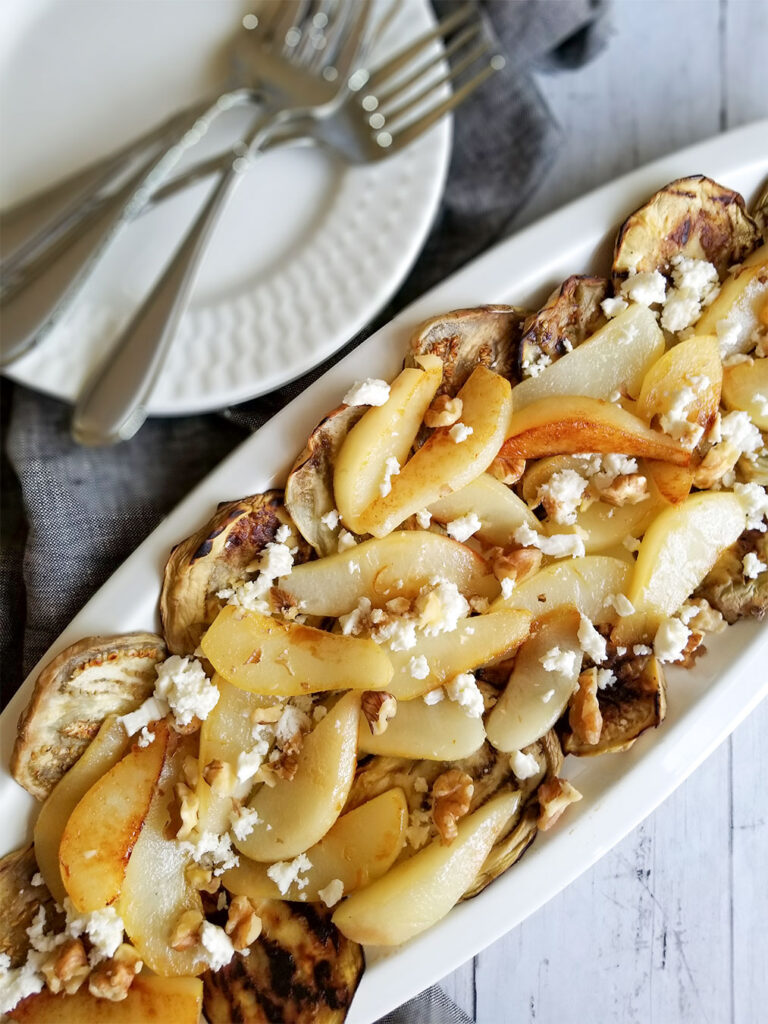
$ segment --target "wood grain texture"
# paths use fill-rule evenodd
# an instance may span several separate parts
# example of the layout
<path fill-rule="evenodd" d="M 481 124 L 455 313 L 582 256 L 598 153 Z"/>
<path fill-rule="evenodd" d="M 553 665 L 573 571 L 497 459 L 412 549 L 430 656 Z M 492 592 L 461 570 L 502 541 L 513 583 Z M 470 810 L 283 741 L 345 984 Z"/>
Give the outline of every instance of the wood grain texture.
<path fill-rule="evenodd" d="M 582 1024 L 586 1021 L 619 1024 L 755 1024 L 768 1013 L 768 940 L 764 923 L 768 920 L 768 799 L 764 780 L 768 770 L 768 703 L 764 703 L 651 817 L 589 871 L 527 921 L 441 983 L 445 991 L 480 1024 Z M 591 64 L 576 72 L 538 76 L 538 82 L 562 129 L 560 153 L 514 227 L 522 227 L 574 198 L 650 160 L 768 114 L 768 4 L 758 0 L 616 0 L 610 46 Z"/>

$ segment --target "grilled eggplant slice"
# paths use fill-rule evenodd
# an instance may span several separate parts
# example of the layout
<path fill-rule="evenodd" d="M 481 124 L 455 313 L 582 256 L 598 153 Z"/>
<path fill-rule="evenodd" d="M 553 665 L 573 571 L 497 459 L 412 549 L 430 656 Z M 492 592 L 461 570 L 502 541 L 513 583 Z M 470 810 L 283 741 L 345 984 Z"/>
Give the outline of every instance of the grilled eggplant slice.
<path fill-rule="evenodd" d="M 677 255 L 706 260 L 715 265 L 721 278 L 729 266 L 744 259 L 760 242 L 760 233 L 754 220 L 749 216 L 742 196 L 704 176 L 699 175 L 675 180 L 663 188 L 625 221 L 619 231 L 615 245 L 612 271 L 614 287 L 617 293 L 621 283 L 633 272 L 668 271 L 672 258 Z"/>
<path fill-rule="evenodd" d="M 541 310 L 526 319 L 518 353 L 518 373 L 521 378 L 531 375 L 531 367 L 547 365 L 578 346 L 606 322 L 600 304 L 609 292 L 609 282 L 604 278 L 575 275 L 570 277 L 552 293 Z"/>
<path fill-rule="evenodd" d="M 31 880 L 38 872 L 33 846 L 15 851 L 0 859 L 0 903 L 2 907 L 0 918 L 0 952 L 9 955 L 12 967 L 18 967 L 25 961 L 30 942 L 27 931 L 41 904 L 46 910 L 46 919 L 50 927 L 54 924 L 63 925 L 64 915 L 54 907 L 54 900 L 45 884 L 33 885 Z"/>
<path fill-rule="evenodd" d="M 465 893 L 461 900 L 469 899 L 480 893 L 488 884 L 518 861 L 532 844 L 538 831 L 537 821 L 539 814 L 538 802 L 534 799 L 527 804 L 516 825 L 508 835 L 493 847 L 471 887 Z"/>
<path fill-rule="evenodd" d="M 206 629 L 217 615 L 224 602 L 216 596 L 219 591 L 246 579 L 250 568 L 268 543 L 272 542 L 278 529 L 283 525 L 289 526 L 293 534 L 288 544 L 299 546 L 293 560 L 297 563 L 308 560 L 312 551 L 299 535 L 284 505 L 282 491 L 273 490 L 220 505 L 212 519 L 198 531 L 174 548 L 166 566 L 160 602 L 161 617 L 169 650 L 176 654 L 189 655 L 195 652 Z"/>
<path fill-rule="evenodd" d="M 128 635 L 86 638 L 67 648 L 45 667 L 38 678 L 29 704 L 20 717 L 17 737 L 11 759 L 11 771 L 15 780 L 38 799 L 43 800 L 59 780 L 84 751 L 108 714 L 125 714 L 140 705 L 153 691 L 156 678 L 155 667 L 168 655 L 162 637 L 147 632 Z"/>
<path fill-rule="evenodd" d="M 666 683 L 661 666 L 655 657 L 647 655 L 633 657 L 613 667 L 618 677 L 616 684 L 598 692 L 598 700 L 603 721 L 599 741 L 594 745 L 583 743 L 567 727 L 561 736 L 563 752 L 579 756 L 593 756 L 605 753 L 614 753 L 628 749 L 645 730 L 659 725 L 666 715 Z"/>
<path fill-rule="evenodd" d="M 768 179 L 764 183 L 751 212 L 753 218 L 757 224 L 764 241 L 768 244 Z"/>
<path fill-rule="evenodd" d="M 327 415 L 313 431 L 290 472 L 285 486 L 285 505 L 299 531 L 321 558 L 336 553 L 340 528 L 338 524 L 333 528 L 322 522 L 322 518 L 335 509 L 333 482 L 335 459 L 348 433 L 366 411 L 366 407 L 352 406 L 341 406 Z"/>
<path fill-rule="evenodd" d="M 455 396 L 477 365 L 483 365 L 513 382 L 517 381 L 518 348 L 527 312 L 515 307 L 500 305 L 491 305 L 473 308 L 456 310 L 428 320 L 421 324 L 411 337 L 405 365 L 414 366 L 416 355 L 433 354 L 443 360 L 443 381 L 436 395 Z"/>
<path fill-rule="evenodd" d="M 246 953 L 236 953 L 230 964 L 215 972 L 208 971 L 204 976 L 204 1012 L 210 1024 L 230 1024 L 234 1020 L 246 1024 L 274 1024 L 281 1021 L 297 1024 L 340 1024 L 345 1018 L 364 969 L 363 951 L 360 945 L 345 938 L 331 922 L 332 911 L 320 905 L 267 900 L 254 904 L 262 923 L 262 933 Z"/>
<path fill-rule="evenodd" d="M 745 532 L 738 541 L 724 552 L 696 592 L 693 598 L 704 598 L 731 624 L 740 619 L 752 617 L 762 620 L 768 611 L 768 571 L 763 571 L 754 579 L 744 578 L 743 559 L 747 553 L 754 552 L 762 563 L 768 563 L 768 534 L 751 529 Z"/>

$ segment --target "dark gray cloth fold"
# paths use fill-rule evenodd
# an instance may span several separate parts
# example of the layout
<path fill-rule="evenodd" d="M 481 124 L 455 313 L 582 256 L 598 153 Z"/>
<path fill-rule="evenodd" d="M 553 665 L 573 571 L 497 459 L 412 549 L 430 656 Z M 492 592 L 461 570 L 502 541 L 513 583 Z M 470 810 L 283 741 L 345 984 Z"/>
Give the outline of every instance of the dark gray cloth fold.
<path fill-rule="evenodd" d="M 532 68 L 569 69 L 592 57 L 605 40 L 604 0 L 491 0 L 482 5 L 507 60 L 505 69 L 456 114 L 453 152 L 443 203 L 423 251 L 410 276 L 375 321 L 323 366 L 273 393 L 218 414 L 148 422 L 134 440 L 113 449 L 82 449 L 73 444 L 68 433 L 69 409 L 63 403 L 2 382 L 3 427 L 0 586 L 0 658 L 4 704 L 31 667 L 81 606 L 187 491 L 249 433 L 261 425 L 350 348 L 413 299 L 509 231 L 516 216 L 556 155 L 558 130 L 531 74 Z M 435 988 L 383 1019 L 389 1024 L 446 1024 L 470 1019 Z M 439 14 L 445 13 L 452 0 L 434 0 Z"/>

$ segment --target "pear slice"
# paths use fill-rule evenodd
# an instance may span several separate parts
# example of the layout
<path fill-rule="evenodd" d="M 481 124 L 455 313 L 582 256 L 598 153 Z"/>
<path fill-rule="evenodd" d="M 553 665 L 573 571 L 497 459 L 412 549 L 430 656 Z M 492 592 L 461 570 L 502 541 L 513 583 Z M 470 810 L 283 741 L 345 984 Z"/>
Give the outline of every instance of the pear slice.
<path fill-rule="evenodd" d="M 700 425 L 705 432 L 714 422 L 719 406 L 723 372 L 717 338 L 712 335 L 703 336 L 695 335 L 677 344 L 667 352 L 652 366 L 644 377 L 636 409 L 638 416 L 649 424 L 657 417 L 669 412 L 677 393 L 684 388 L 691 388 L 697 397 L 688 418 L 693 423 Z"/>
<path fill-rule="evenodd" d="M 625 593 L 633 567 L 629 561 L 606 555 L 591 555 L 580 559 L 560 562 L 548 566 L 515 587 L 509 598 L 497 600 L 492 606 L 492 611 L 504 608 L 526 609 L 538 618 L 564 605 L 572 605 L 596 624 L 612 622 L 616 618 L 613 609 L 605 606 L 605 600 L 610 594 Z"/>
<path fill-rule="evenodd" d="M 724 405 L 730 410 L 742 410 L 747 412 L 755 425 L 763 431 L 768 430 L 768 358 L 757 358 L 750 362 L 739 363 L 728 367 L 724 370 L 723 388 L 722 393 Z"/>
<path fill-rule="evenodd" d="M 387 459 L 394 457 L 400 466 L 405 463 L 427 410 L 442 380 L 442 361 L 434 355 L 423 355 L 416 358 L 421 368 L 405 368 L 391 385 L 389 398 L 382 406 L 370 408 L 352 428 L 346 438 L 336 459 L 333 483 L 336 506 L 346 527 L 357 534 L 367 532 L 361 525 L 361 512 L 379 496 Z"/>
<path fill-rule="evenodd" d="M 269 876 L 267 864 L 242 858 L 239 865 L 223 874 L 223 885 L 233 894 L 247 896 L 252 899 L 282 899 L 314 902 L 320 900 L 319 892 L 337 878 L 342 884 L 345 895 L 365 886 L 385 874 L 397 858 L 405 843 L 405 832 L 408 822 L 408 805 L 402 789 L 396 786 L 340 817 L 324 837 L 306 852 L 311 867 L 283 893 Z"/>
<path fill-rule="evenodd" d="M 512 407 L 511 386 L 506 379 L 480 365 L 473 372 L 458 394 L 462 402 L 461 420 L 456 425 L 436 429 L 424 444 L 391 480 L 391 491 L 387 494 L 376 498 L 359 517 L 360 530 L 381 538 L 390 533 L 410 516 L 427 507 L 442 497 L 465 486 L 486 470 L 497 454 L 504 438 Z M 462 439 L 461 426 L 472 432 Z"/>
<path fill-rule="evenodd" d="M 257 613 L 227 606 L 219 614 L 202 641 L 203 652 L 218 673 L 234 685 L 254 693 L 277 696 L 293 696 L 327 690 L 350 689 L 384 689 L 392 678 L 392 667 L 385 653 L 373 640 L 335 634 L 311 627 L 277 620 Z"/>
<path fill-rule="evenodd" d="M 381 878 L 350 896 L 334 913 L 333 922 L 345 936 L 355 941 L 377 945 L 398 945 L 423 932 L 446 915 L 472 883 L 491 849 L 515 815 L 520 802 L 519 792 L 506 792 L 494 797 L 459 823 L 457 837 L 449 846 L 435 840 L 408 859 L 395 866 Z"/>
<path fill-rule="evenodd" d="M 297 771 L 291 780 L 279 778 L 273 787 L 263 785 L 250 802 L 250 807 L 258 813 L 260 820 L 245 840 L 236 840 L 236 846 L 244 855 L 254 860 L 273 861 L 290 859 L 307 850 L 321 839 L 336 821 L 348 795 L 355 774 L 360 694 L 348 693 L 339 700 L 328 713 L 306 737 L 299 753 Z"/>
<path fill-rule="evenodd" d="M 691 454 L 675 441 L 660 432 L 652 430 L 640 419 L 614 403 L 577 395 L 541 398 L 512 416 L 507 438 L 501 450 L 502 457 L 528 459 L 564 453 L 585 452 L 615 453 L 652 458 L 687 466 Z"/>
<path fill-rule="evenodd" d="M 198 1024 L 203 1002 L 203 986 L 201 980 L 194 978 L 168 978 L 142 974 L 134 979 L 125 998 L 119 1001 L 113 1001 L 93 996 L 85 984 L 72 995 L 61 993 L 55 995 L 46 989 L 18 1004 L 10 1013 L 8 1019 L 24 1024 L 136 1024 L 140 1021 L 171 1021 L 175 1024 Z"/>
<path fill-rule="evenodd" d="M 358 749 L 360 753 L 440 761 L 459 760 L 470 756 L 480 748 L 486 739 L 481 717 L 472 717 L 456 702 L 445 699 L 434 705 L 427 705 L 421 698 L 398 702 L 396 713 L 382 733 L 372 734 L 366 718 L 361 715 L 359 728 Z"/>
<path fill-rule="evenodd" d="M 574 608 L 564 607 L 539 621 L 536 633 L 525 643 L 518 654 L 506 688 L 487 718 L 486 731 L 489 740 L 496 749 L 506 752 L 521 750 L 544 736 L 560 718 L 577 685 L 583 657 L 577 635 L 580 622 L 580 615 Z M 568 666 L 560 670 L 545 667 L 544 661 L 556 648 L 568 657 Z"/>
<path fill-rule="evenodd" d="M 348 551 L 295 567 L 290 575 L 280 578 L 278 585 L 303 612 L 312 615 L 337 617 L 355 610 L 361 597 L 368 597 L 377 608 L 398 595 L 412 599 L 435 577 L 455 584 L 465 597 L 476 596 L 491 598 L 498 595 L 499 584 L 484 559 L 468 547 L 450 538 L 423 531 L 401 531 L 379 540 L 366 541 Z"/>
<path fill-rule="evenodd" d="M 512 543 L 513 534 L 518 527 L 524 524 L 537 531 L 541 528 L 538 519 L 511 488 L 487 473 L 483 473 L 469 484 L 432 504 L 428 509 L 435 520 L 444 524 L 472 513 L 480 519 L 481 526 L 474 535 L 487 544 L 506 547 Z"/>
<path fill-rule="evenodd" d="M 128 863 L 144 825 L 164 763 L 169 736 L 167 725 L 163 722 L 156 724 L 153 742 L 145 747 L 136 746 L 90 787 L 69 816 L 59 846 L 59 866 L 64 887 L 78 911 L 88 913 L 115 903 L 121 893 Z"/>

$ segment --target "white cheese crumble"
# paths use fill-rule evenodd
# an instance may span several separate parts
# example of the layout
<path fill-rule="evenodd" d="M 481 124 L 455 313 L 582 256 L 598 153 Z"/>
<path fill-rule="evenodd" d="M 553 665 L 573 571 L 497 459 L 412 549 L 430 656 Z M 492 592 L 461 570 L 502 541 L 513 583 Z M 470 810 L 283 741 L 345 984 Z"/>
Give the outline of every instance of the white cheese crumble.
<path fill-rule="evenodd" d="M 330 511 L 321 517 L 320 522 L 331 530 L 335 530 L 339 523 L 340 519 L 340 515 L 337 509 L 331 509 Z"/>
<path fill-rule="evenodd" d="M 620 297 L 608 297 L 600 303 L 604 315 L 610 320 L 628 308 L 628 304 L 626 300 Z"/>
<path fill-rule="evenodd" d="M 205 720 L 219 700 L 219 690 L 206 676 L 200 662 L 193 658 L 173 655 L 156 667 L 157 676 L 154 693 L 135 711 L 119 718 L 129 736 L 142 729 L 142 745 L 147 745 L 149 733 L 143 731 L 150 722 L 161 719 L 170 711 L 173 715 L 175 724 L 179 729 L 190 725 L 193 719 Z"/>
<path fill-rule="evenodd" d="M 611 686 L 616 682 L 616 678 L 613 672 L 609 669 L 598 669 L 596 675 L 597 689 L 602 690 Z"/>
<path fill-rule="evenodd" d="M 515 579 L 512 577 L 503 577 L 500 582 L 501 586 L 501 595 L 503 599 L 507 599 L 511 598 L 515 585 Z"/>
<path fill-rule="evenodd" d="M 155 733 L 149 730 L 148 726 L 144 726 L 141 730 L 137 741 L 137 745 L 143 748 L 148 746 L 155 740 Z"/>
<path fill-rule="evenodd" d="M 337 878 L 331 881 L 323 888 L 318 890 L 318 895 L 329 908 L 335 906 L 341 900 L 344 890 L 343 882 Z"/>
<path fill-rule="evenodd" d="M 768 417 L 768 396 L 761 393 L 757 393 L 753 395 L 752 400 L 757 407 L 759 416 Z"/>
<path fill-rule="evenodd" d="M 269 751 L 274 737 L 274 729 L 267 724 L 254 724 L 252 731 L 252 736 L 255 741 L 254 746 L 248 749 L 239 751 L 237 760 L 236 771 L 238 782 L 244 782 L 251 778 L 257 773 Z"/>
<path fill-rule="evenodd" d="M 763 446 L 763 440 L 760 431 L 752 422 L 748 413 L 744 411 L 732 411 L 722 417 L 720 426 L 722 439 L 728 442 L 741 453 L 753 459 Z"/>
<path fill-rule="evenodd" d="M 406 840 L 410 846 L 417 850 L 424 846 L 428 840 L 431 827 L 431 815 L 429 811 L 417 808 L 409 815 L 409 823 L 405 830 L 405 834 Z"/>
<path fill-rule="evenodd" d="M 650 646 L 643 644 L 635 644 L 632 649 L 634 655 L 637 656 L 649 655 L 652 653 L 652 649 Z"/>
<path fill-rule="evenodd" d="M 343 528 L 342 528 L 339 534 L 337 542 L 337 551 L 341 553 L 356 546 L 357 542 L 353 534 Z"/>
<path fill-rule="evenodd" d="M 415 611 L 418 617 L 418 624 L 426 636 L 435 636 L 444 632 L 452 632 L 457 628 L 458 622 L 469 614 L 469 604 L 459 591 L 455 583 L 435 577 L 430 580 L 431 590 L 422 591 L 415 603 Z"/>
<path fill-rule="evenodd" d="M 240 841 L 245 840 L 253 831 L 256 825 L 260 823 L 261 819 L 257 811 L 246 806 L 238 804 L 233 809 L 230 816 L 230 827 L 236 838 Z"/>
<path fill-rule="evenodd" d="M 446 524 L 446 531 L 451 537 L 460 542 L 464 542 L 481 529 L 482 525 L 481 521 L 475 512 L 470 513 L 451 521 Z"/>
<path fill-rule="evenodd" d="M 291 861 L 283 861 L 272 864 L 267 870 L 267 875 L 277 886 L 282 896 L 287 893 L 291 885 L 295 884 L 298 890 L 303 890 L 307 885 L 309 881 L 301 876 L 302 872 L 308 872 L 313 865 L 305 853 L 301 853 Z"/>
<path fill-rule="evenodd" d="M 551 356 L 539 349 L 531 349 L 524 357 L 521 364 L 523 375 L 527 377 L 536 377 L 542 373 L 552 362 Z"/>
<path fill-rule="evenodd" d="M 307 713 L 292 704 L 287 704 L 284 709 L 275 727 L 275 736 L 278 746 L 283 747 L 291 741 L 297 733 L 301 732 L 305 733 L 311 730 L 311 722 Z"/>
<path fill-rule="evenodd" d="M 448 698 L 465 708 L 467 715 L 476 718 L 482 717 L 484 710 L 484 703 L 482 694 L 477 685 L 475 677 L 472 673 L 461 673 L 445 685 L 445 691 Z"/>
<path fill-rule="evenodd" d="M 510 766 L 514 774 L 520 782 L 535 776 L 540 770 L 538 762 L 532 754 L 526 754 L 518 750 L 511 752 L 509 760 Z"/>
<path fill-rule="evenodd" d="M 452 426 L 448 432 L 452 441 L 457 444 L 464 442 L 467 438 L 473 434 L 473 428 L 459 421 Z"/>
<path fill-rule="evenodd" d="M 546 672 L 554 672 L 564 675 L 572 675 L 576 670 L 578 659 L 578 654 L 574 651 L 562 651 L 559 646 L 555 646 L 539 659 Z"/>
<path fill-rule="evenodd" d="M 432 516 L 428 509 L 425 508 L 419 511 L 415 514 L 418 525 L 422 529 L 428 529 L 432 520 Z"/>
<path fill-rule="evenodd" d="M 733 487 L 733 492 L 739 500 L 746 514 L 746 528 L 766 532 L 766 526 L 764 519 L 768 517 L 768 493 L 763 487 L 756 483 L 749 483 L 745 484 L 735 483 Z"/>
<path fill-rule="evenodd" d="M 93 946 L 89 954 L 89 964 L 93 966 L 114 954 L 123 941 L 124 925 L 122 919 L 111 906 L 88 913 L 76 916 L 75 908 L 68 899 L 64 901 L 67 914 L 67 933 L 74 939 L 85 933 Z"/>
<path fill-rule="evenodd" d="M 228 834 L 218 835 L 212 832 L 203 832 L 195 842 L 182 840 L 179 844 L 182 851 L 189 854 L 191 860 L 207 869 L 211 869 L 214 876 L 219 876 L 229 869 L 235 867 L 239 864 L 239 858 L 232 849 L 231 839 Z"/>
<path fill-rule="evenodd" d="M 624 617 L 629 616 L 635 613 L 635 609 L 633 605 L 625 595 L 621 594 L 608 594 L 605 599 L 603 607 L 613 607 L 620 617 Z"/>
<path fill-rule="evenodd" d="M 696 411 L 698 404 L 697 392 L 700 388 L 685 386 L 673 393 L 670 408 L 659 417 L 659 424 L 662 430 L 685 447 L 691 449 L 699 442 L 704 432 L 704 428 L 700 425 L 689 420 L 690 414 Z"/>
<path fill-rule="evenodd" d="M 659 661 L 666 662 L 673 662 L 682 660 L 684 651 L 690 635 L 690 630 L 677 618 L 665 618 L 658 628 L 653 641 L 654 652 Z"/>
<path fill-rule="evenodd" d="M 230 963 L 235 952 L 231 941 L 224 929 L 205 920 L 201 929 L 201 936 L 200 941 L 207 954 L 206 959 L 212 970 L 216 971 Z"/>
<path fill-rule="evenodd" d="M 127 735 L 132 736 L 141 730 L 143 738 L 148 725 L 152 722 L 162 720 L 169 712 L 169 703 L 154 696 L 146 699 L 135 711 L 119 717 L 119 720 L 123 726 Z M 147 745 L 140 742 L 142 746 Z"/>
<path fill-rule="evenodd" d="M 748 579 L 756 579 L 758 575 L 768 569 L 768 565 L 760 560 L 755 552 L 749 551 L 743 558 L 742 563 L 744 576 Z"/>
<path fill-rule="evenodd" d="M 46 958 L 44 954 L 30 950 L 26 962 L 17 968 L 10 968 L 10 957 L 5 953 L 0 954 L 0 1014 L 5 1014 L 12 1009 L 22 1000 L 29 996 L 41 992 L 45 984 L 44 978 L 39 970 Z"/>
<path fill-rule="evenodd" d="M 423 696 L 424 703 L 429 706 L 433 706 L 443 700 L 445 696 L 442 686 L 429 691 Z"/>
<path fill-rule="evenodd" d="M 663 275 L 658 270 L 647 273 L 638 273 L 630 275 L 622 284 L 620 289 L 622 296 L 642 305 L 647 306 L 664 303 L 667 283 Z"/>
<path fill-rule="evenodd" d="M 579 627 L 577 635 L 582 651 L 588 655 L 596 665 L 606 660 L 607 641 L 594 626 L 590 619 L 581 614 Z"/>
<path fill-rule="evenodd" d="M 391 480 L 392 476 L 398 475 L 401 468 L 397 458 L 393 456 L 388 456 L 385 462 L 384 471 L 384 476 L 379 486 L 379 490 L 382 497 L 386 497 L 391 491 L 392 487 Z"/>
<path fill-rule="evenodd" d="M 584 557 L 586 553 L 583 539 L 577 534 L 554 534 L 548 537 L 537 533 L 527 524 L 523 524 L 515 530 L 514 537 L 515 542 L 522 547 L 536 547 L 544 554 L 557 558 L 574 557 Z"/>
<path fill-rule="evenodd" d="M 409 664 L 409 672 L 412 678 L 419 680 L 423 680 L 429 676 L 430 670 L 426 657 L 422 655 L 411 657 Z"/>
<path fill-rule="evenodd" d="M 385 380 L 367 378 L 354 383 L 344 396 L 343 403 L 348 406 L 383 406 L 390 396 L 390 386 Z"/>
<path fill-rule="evenodd" d="M 568 525 L 573 524 L 576 520 L 576 513 L 581 504 L 588 481 L 573 469 L 566 469 L 555 473 L 539 488 L 535 500 L 536 505 L 543 504 L 550 518 L 555 522 Z"/>
<path fill-rule="evenodd" d="M 681 331 L 694 324 L 701 314 L 702 307 L 711 304 L 719 290 L 719 280 L 716 268 L 708 261 L 689 258 L 680 254 L 672 259 L 672 276 L 675 287 L 671 289 L 667 295 L 661 319 L 662 328 L 674 333 Z"/>

